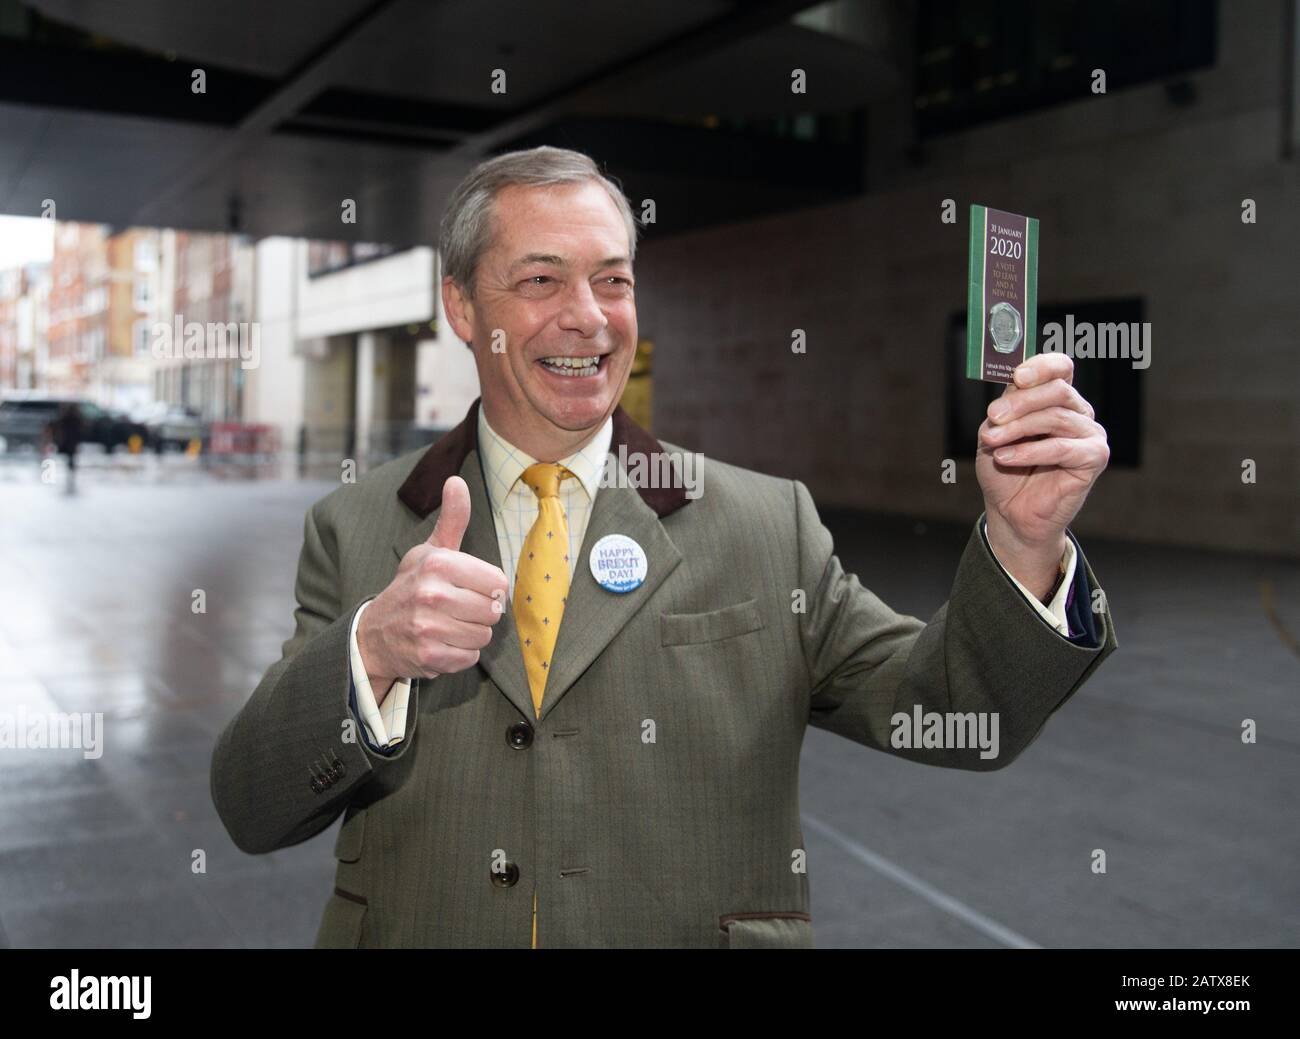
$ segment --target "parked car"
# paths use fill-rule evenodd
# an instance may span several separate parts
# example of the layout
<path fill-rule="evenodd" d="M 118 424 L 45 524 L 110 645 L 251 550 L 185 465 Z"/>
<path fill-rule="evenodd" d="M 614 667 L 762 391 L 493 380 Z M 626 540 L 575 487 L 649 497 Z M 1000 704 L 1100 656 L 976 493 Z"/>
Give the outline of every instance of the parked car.
<path fill-rule="evenodd" d="M 187 409 L 161 404 L 157 404 L 149 408 L 136 412 L 134 417 L 147 429 L 149 446 L 159 454 L 169 450 L 184 451 L 195 438 L 202 443 L 206 442 L 207 430 L 204 422 L 196 413 Z"/>
<path fill-rule="evenodd" d="M 123 411 L 109 410 L 107 414 L 111 425 L 109 434 L 112 444 L 108 449 L 112 450 L 119 446 L 130 448 L 132 437 L 139 437 L 139 450 L 147 450 L 153 446 L 153 433 L 146 424 L 136 421 Z"/>
<path fill-rule="evenodd" d="M 106 410 L 91 402 L 67 397 L 54 397 L 32 394 L 9 397 L 0 402 L 0 447 L 7 451 L 27 449 L 40 450 L 49 440 L 48 429 L 66 403 L 75 406 L 81 414 L 81 444 L 100 444 L 107 453 L 128 445 L 132 435 L 140 435 L 142 448 L 150 446 L 151 431 L 144 425 L 133 421 L 122 413 Z"/>
<path fill-rule="evenodd" d="M 27 448 L 38 450 L 47 441 L 47 427 L 58 415 L 61 402 L 47 399 L 17 399 L 0 400 L 0 438 L 6 451 L 12 452 Z"/>

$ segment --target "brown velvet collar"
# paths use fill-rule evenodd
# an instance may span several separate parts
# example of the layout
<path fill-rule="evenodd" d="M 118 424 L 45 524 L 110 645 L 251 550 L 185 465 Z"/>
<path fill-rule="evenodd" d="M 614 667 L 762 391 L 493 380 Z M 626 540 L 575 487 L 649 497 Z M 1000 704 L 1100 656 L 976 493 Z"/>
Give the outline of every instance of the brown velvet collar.
<path fill-rule="evenodd" d="M 449 476 L 458 474 L 468 453 L 477 449 L 477 424 L 480 397 L 474 401 L 463 421 L 428 448 L 398 491 L 398 498 L 419 517 L 424 518 L 440 506 L 443 485 Z M 638 452 L 647 456 L 666 451 L 659 441 L 633 421 L 620 404 L 612 414 L 613 425 L 610 449 L 617 458 L 621 446 L 625 449 L 624 458 Z M 663 488 L 641 487 L 636 489 L 645 502 L 661 519 L 688 503 L 685 486 Z"/>

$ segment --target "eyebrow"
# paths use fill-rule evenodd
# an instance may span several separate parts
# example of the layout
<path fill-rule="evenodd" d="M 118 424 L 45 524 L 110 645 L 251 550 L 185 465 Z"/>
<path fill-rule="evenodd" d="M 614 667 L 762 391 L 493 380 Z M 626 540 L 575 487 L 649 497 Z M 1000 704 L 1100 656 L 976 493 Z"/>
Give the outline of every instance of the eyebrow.
<path fill-rule="evenodd" d="M 550 254 L 530 253 L 515 261 L 510 268 L 512 272 L 520 267 L 535 263 L 540 263 L 564 268 L 569 266 L 567 261 L 562 257 Z M 597 266 L 601 268 L 620 265 L 631 266 L 631 262 L 627 256 L 611 256 L 601 260 Z"/>

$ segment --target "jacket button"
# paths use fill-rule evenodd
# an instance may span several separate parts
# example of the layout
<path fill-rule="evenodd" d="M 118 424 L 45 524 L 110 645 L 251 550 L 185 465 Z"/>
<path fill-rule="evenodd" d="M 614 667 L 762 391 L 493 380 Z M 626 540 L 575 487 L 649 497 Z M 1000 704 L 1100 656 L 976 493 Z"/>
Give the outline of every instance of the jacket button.
<path fill-rule="evenodd" d="M 310 785 L 313 791 L 318 794 L 322 792 L 324 786 L 319 779 L 313 778 Z"/>
<path fill-rule="evenodd" d="M 521 873 L 518 867 L 514 862 L 507 862 L 502 871 L 490 870 L 491 882 L 500 887 L 513 887 L 517 882 Z"/>
<path fill-rule="evenodd" d="M 506 735 L 508 745 L 514 749 L 526 749 L 533 743 L 534 731 L 532 727 L 526 723 L 520 722 L 508 727 Z"/>

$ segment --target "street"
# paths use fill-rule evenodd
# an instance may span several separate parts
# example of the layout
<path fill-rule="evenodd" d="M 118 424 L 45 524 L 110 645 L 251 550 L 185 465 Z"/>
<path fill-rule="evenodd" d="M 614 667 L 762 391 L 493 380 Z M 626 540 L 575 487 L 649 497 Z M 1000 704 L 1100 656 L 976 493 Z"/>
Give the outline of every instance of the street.
<path fill-rule="evenodd" d="M 1300 933 L 1300 841 L 1295 792 L 1300 783 L 1300 661 L 1285 640 L 1300 630 L 1300 564 L 1265 558 L 1111 542 L 1079 537 L 1112 605 L 1120 648 L 1010 768 L 985 774 L 921 767 L 809 728 L 802 757 L 801 797 L 818 947 L 1175 946 L 1294 946 Z M 232 846 L 210 800 L 207 766 L 214 742 L 292 632 L 293 584 L 305 509 L 334 486 L 322 481 L 224 479 L 181 457 L 87 459 L 74 497 L 40 480 L 34 459 L 0 465 L 0 711 L 103 712 L 103 755 L 92 759 L 75 750 L 0 749 L 0 946 L 309 946 L 333 883 L 335 826 L 305 844 L 254 858 Z M 894 608 L 926 618 L 942 604 L 970 528 L 824 510 L 843 564 Z M 1258 725 L 1258 743 L 1242 744 L 1242 721 Z M 1106 873 L 1093 873 L 1096 848 L 1106 852 Z"/>

